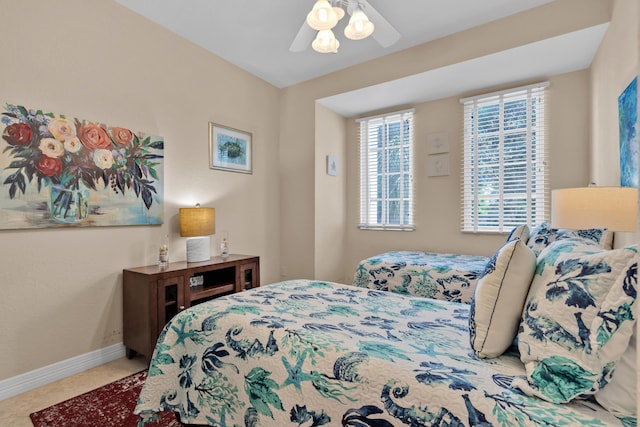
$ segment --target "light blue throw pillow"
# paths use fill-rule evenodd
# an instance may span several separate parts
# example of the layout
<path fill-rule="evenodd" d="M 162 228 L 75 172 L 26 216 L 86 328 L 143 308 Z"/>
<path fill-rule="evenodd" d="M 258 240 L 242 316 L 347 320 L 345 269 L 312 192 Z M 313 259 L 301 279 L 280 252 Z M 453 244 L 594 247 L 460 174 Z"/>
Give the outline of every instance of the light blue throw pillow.
<path fill-rule="evenodd" d="M 605 250 L 579 239 L 557 240 L 543 250 L 538 257 L 536 271 L 526 300 L 518 335 L 518 346 L 527 374 L 527 378 L 516 378 L 511 384 L 529 395 L 536 396 L 555 403 L 564 403 L 576 398 L 594 394 L 610 380 L 615 365 L 627 348 L 635 326 L 634 310 L 637 294 L 637 245 L 614 250 Z"/>

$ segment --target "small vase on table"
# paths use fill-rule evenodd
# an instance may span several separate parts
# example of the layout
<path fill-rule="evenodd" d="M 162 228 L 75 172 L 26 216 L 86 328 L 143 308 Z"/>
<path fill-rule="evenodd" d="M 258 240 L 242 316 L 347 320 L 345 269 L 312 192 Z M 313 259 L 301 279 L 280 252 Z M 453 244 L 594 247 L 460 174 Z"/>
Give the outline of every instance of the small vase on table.
<path fill-rule="evenodd" d="M 224 258 L 228 257 L 229 255 L 229 243 L 227 238 L 225 237 L 224 236 L 220 244 L 220 256 Z"/>
<path fill-rule="evenodd" d="M 165 235 L 161 242 L 159 247 L 159 251 L 158 264 L 160 268 L 167 268 L 169 261 L 169 240 L 168 235 Z"/>

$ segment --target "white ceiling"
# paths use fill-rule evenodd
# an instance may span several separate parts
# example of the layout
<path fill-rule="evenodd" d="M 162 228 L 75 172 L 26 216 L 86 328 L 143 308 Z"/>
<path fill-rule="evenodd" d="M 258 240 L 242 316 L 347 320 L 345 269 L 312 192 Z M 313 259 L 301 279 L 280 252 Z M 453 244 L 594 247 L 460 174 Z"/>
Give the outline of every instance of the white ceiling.
<path fill-rule="evenodd" d="M 343 18 L 334 31 L 341 44 L 338 54 L 319 54 L 309 47 L 303 52 L 291 53 L 288 49 L 316 0 L 114 0 L 119 3 L 241 68 L 280 88 L 289 86 L 439 38 L 553 1 L 549 0 L 368 0 L 401 34 L 400 41 L 384 49 L 371 37 L 357 42 L 345 38 L 341 28 L 349 19 Z M 470 61 L 446 67 L 396 81 L 320 100 L 323 104 L 343 115 L 350 116 L 386 107 L 426 101 L 505 83 L 523 81 L 588 67 L 606 29 L 606 24 Z"/>
<path fill-rule="evenodd" d="M 318 100 L 323 105 L 346 117 L 350 117 L 369 112 L 397 106 L 404 106 L 469 93 L 477 90 L 537 79 L 543 80 L 557 74 L 581 70 L 589 67 L 607 28 L 607 23 L 490 55 L 432 70 L 408 77 Z"/>

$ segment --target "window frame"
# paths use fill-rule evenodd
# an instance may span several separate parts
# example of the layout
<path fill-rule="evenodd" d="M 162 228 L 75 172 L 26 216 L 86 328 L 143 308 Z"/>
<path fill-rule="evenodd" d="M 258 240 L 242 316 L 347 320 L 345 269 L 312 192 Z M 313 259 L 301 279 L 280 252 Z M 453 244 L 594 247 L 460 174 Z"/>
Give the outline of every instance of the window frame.
<path fill-rule="evenodd" d="M 461 99 L 460 103 L 464 105 L 463 120 L 464 134 L 463 138 L 461 206 L 461 231 L 475 233 L 509 233 L 515 226 L 525 224 L 532 226 L 542 223 L 549 218 L 550 204 L 549 167 L 545 115 L 549 82 L 539 83 Z M 505 118 L 505 104 L 526 100 L 526 108 L 521 115 L 525 116 L 526 122 L 523 127 L 510 129 Z M 498 107 L 497 131 L 480 132 L 481 129 L 487 129 L 491 119 L 487 118 L 483 121 L 479 119 L 481 107 L 487 108 L 494 105 Z M 480 175 L 481 159 L 486 160 L 492 152 L 498 156 L 497 167 L 498 172 L 488 172 L 483 179 Z M 498 183 L 498 191 L 490 194 L 481 194 L 480 183 L 492 179 Z M 519 153 L 524 159 L 518 162 L 506 162 L 505 146 L 513 151 L 515 147 L 523 151 Z M 515 179 L 516 175 L 509 175 L 505 168 L 523 166 L 526 170 L 524 179 Z M 527 135 L 523 147 L 508 141 L 509 137 L 518 134 Z M 486 146 L 497 141 L 497 148 L 490 149 Z M 480 213 L 483 209 L 491 211 L 484 216 Z M 524 215 L 515 212 L 525 209 Z M 483 139 L 487 142 L 484 146 L 480 145 Z M 483 207 L 482 200 L 489 203 Z M 518 186 L 525 189 L 517 192 Z"/>
<path fill-rule="evenodd" d="M 414 177 L 415 140 L 414 125 L 415 121 L 414 108 L 389 113 L 357 119 L 358 127 L 359 157 L 358 161 L 360 182 L 360 212 L 358 228 L 364 230 L 382 230 L 411 231 L 415 230 L 414 216 L 415 204 Z M 398 145 L 392 145 L 387 131 L 390 125 L 400 122 L 400 137 Z M 390 176 L 398 175 L 399 197 L 391 197 L 387 187 Z M 398 172 L 390 170 L 392 166 L 387 155 L 391 151 L 399 148 Z M 391 222 L 388 207 L 391 203 L 397 203 L 399 211 L 397 222 Z M 375 144 L 371 138 L 379 138 Z M 382 133 L 376 131 L 373 127 L 377 127 Z M 371 155 L 376 155 L 376 160 L 372 159 Z M 407 142 L 403 143 L 406 138 Z"/>

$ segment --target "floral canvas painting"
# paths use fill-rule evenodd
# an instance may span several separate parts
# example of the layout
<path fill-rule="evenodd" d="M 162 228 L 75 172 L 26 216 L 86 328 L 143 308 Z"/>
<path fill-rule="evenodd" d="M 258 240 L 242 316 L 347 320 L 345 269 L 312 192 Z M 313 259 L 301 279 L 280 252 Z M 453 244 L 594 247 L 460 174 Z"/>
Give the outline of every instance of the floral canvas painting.
<path fill-rule="evenodd" d="M 0 229 L 37 228 L 71 226 L 110 226 L 162 224 L 164 215 L 163 198 L 163 159 L 164 141 L 162 137 L 135 132 L 126 127 L 113 126 L 13 104 L 5 104 L 0 121 L 0 184 Z"/>
<path fill-rule="evenodd" d="M 620 144 L 620 165 L 621 187 L 638 187 L 639 176 L 638 159 L 639 151 L 638 128 L 638 107 L 637 76 L 625 89 L 618 98 L 619 120 Z"/>

